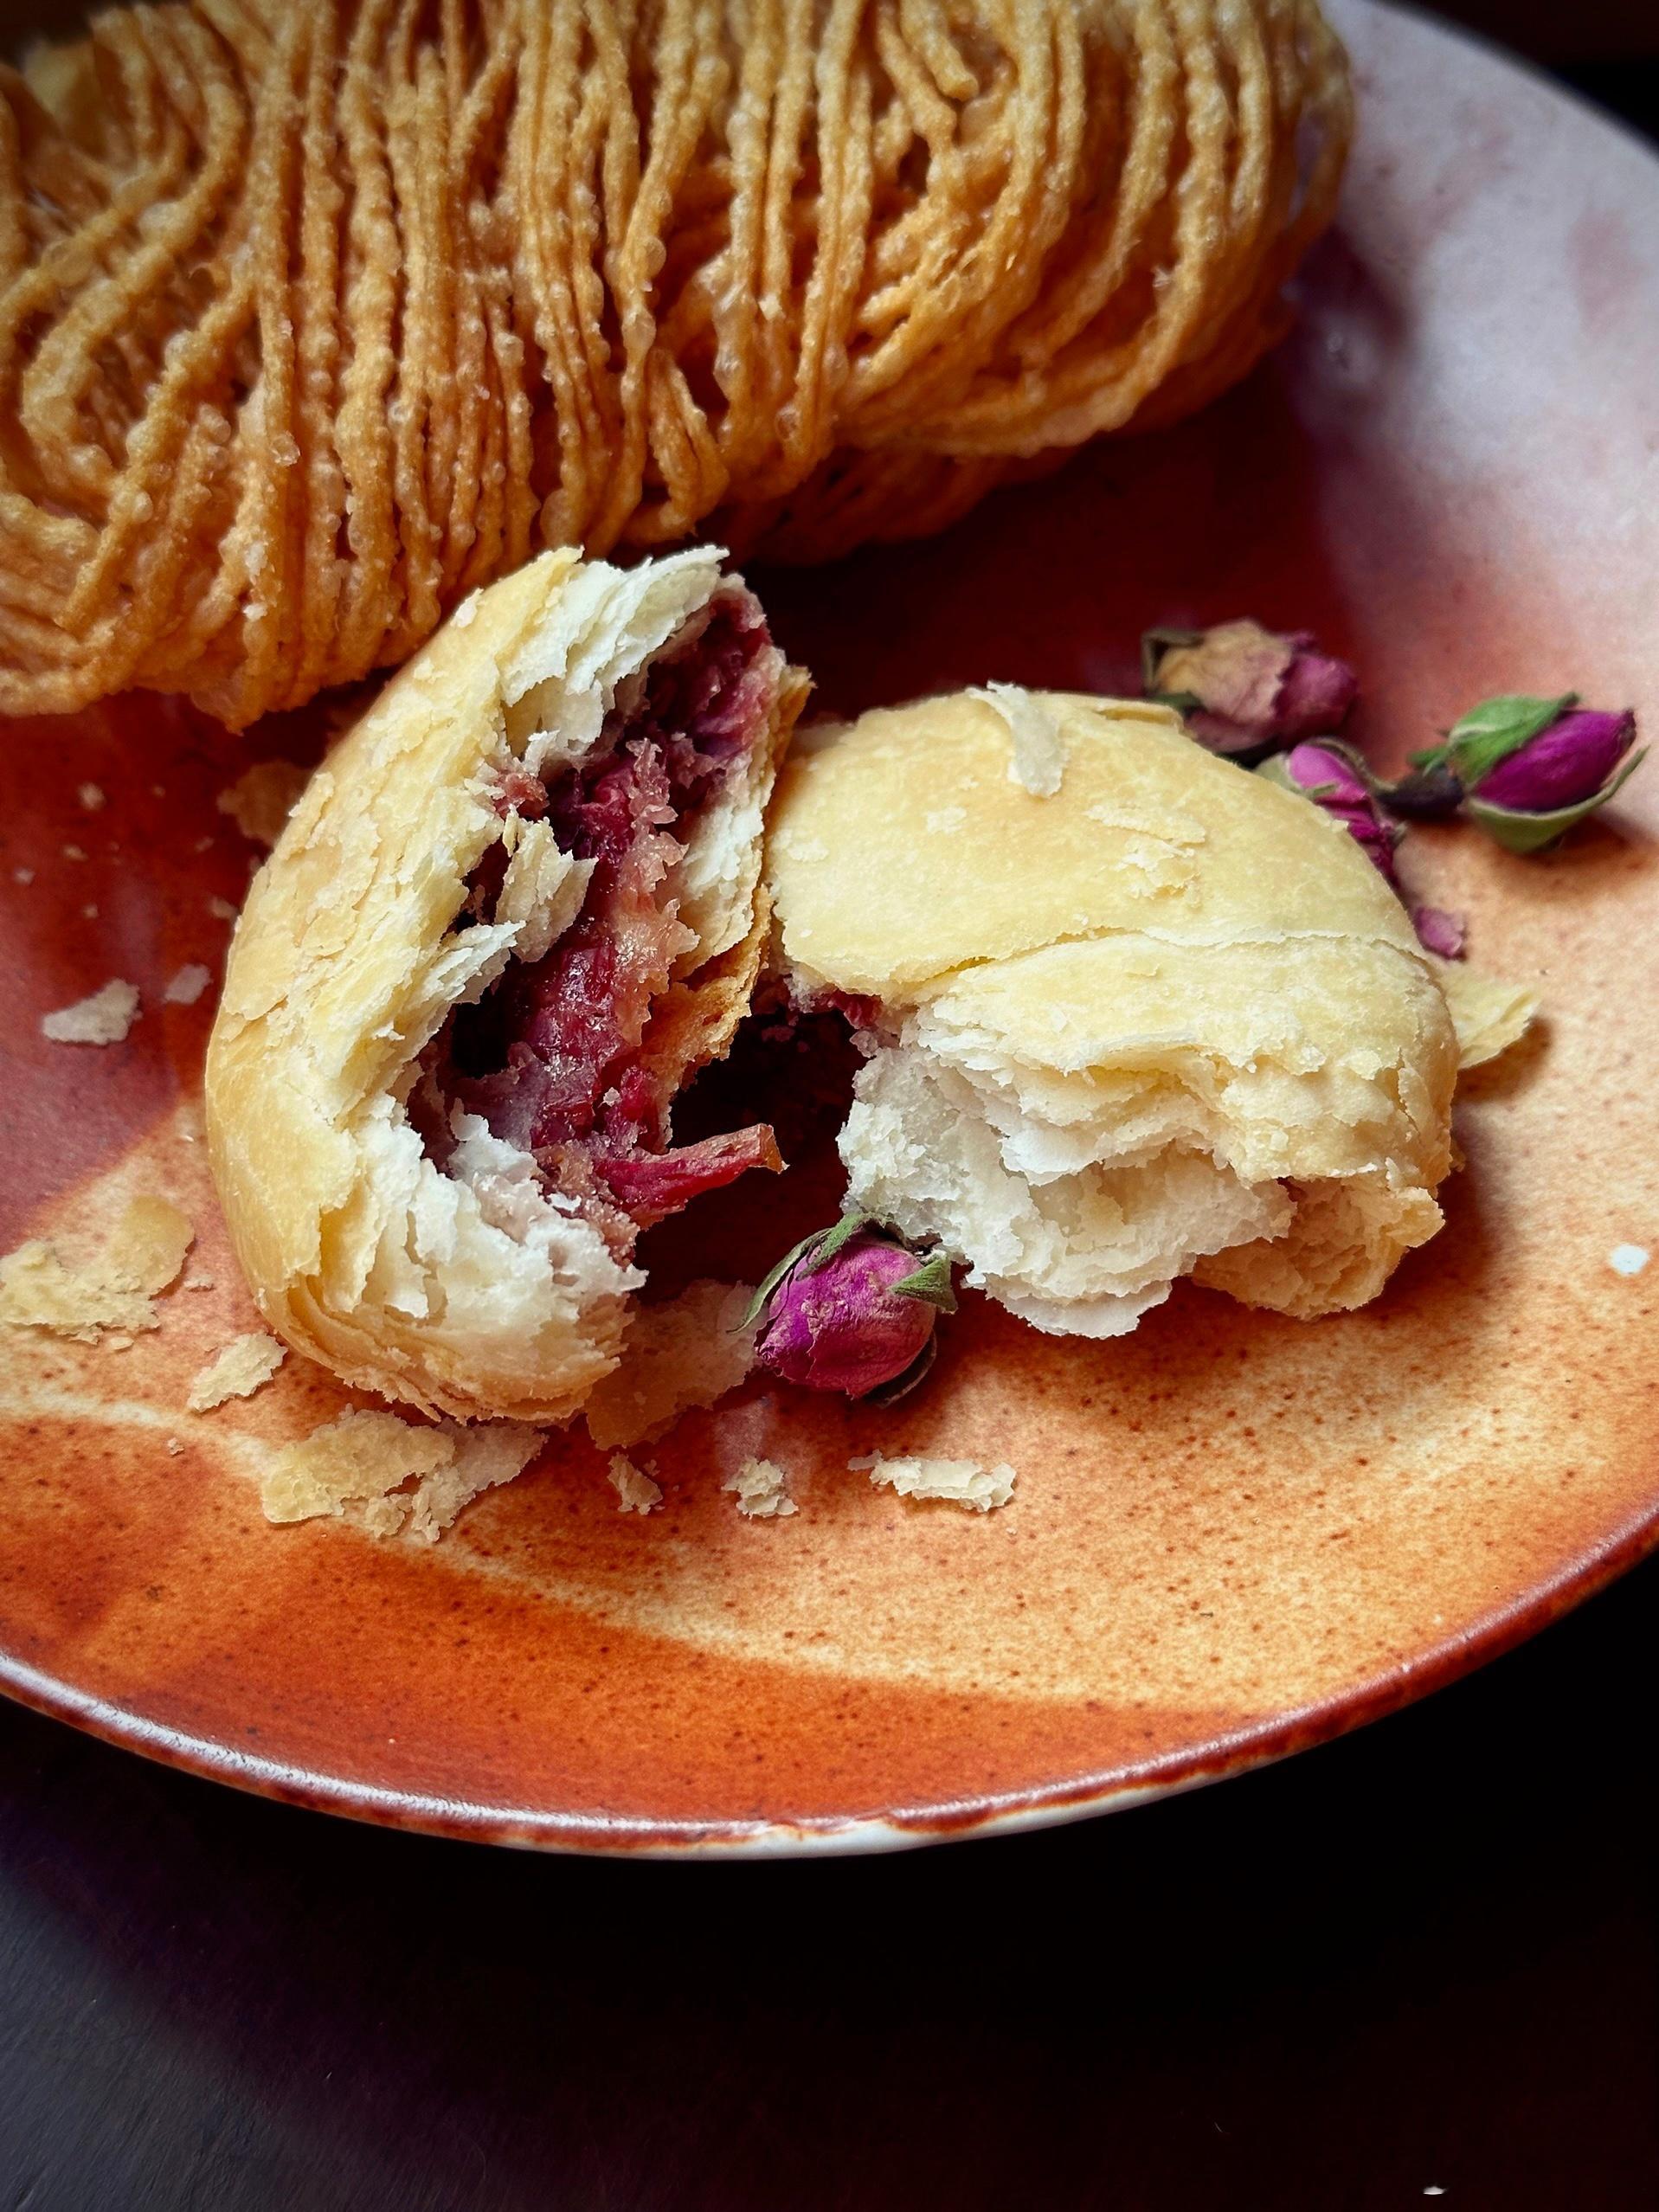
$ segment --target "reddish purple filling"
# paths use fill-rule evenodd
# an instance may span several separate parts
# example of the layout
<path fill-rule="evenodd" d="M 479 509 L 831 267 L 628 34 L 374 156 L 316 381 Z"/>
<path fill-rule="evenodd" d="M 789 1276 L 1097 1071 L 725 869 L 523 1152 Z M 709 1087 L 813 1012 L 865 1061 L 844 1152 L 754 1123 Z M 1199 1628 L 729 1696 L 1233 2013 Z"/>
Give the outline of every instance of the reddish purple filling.
<path fill-rule="evenodd" d="M 458 1008 L 424 1058 L 428 1081 L 412 1108 L 431 1153 L 442 1165 L 452 1148 L 448 1113 L 455 1104 L 484 1119 L 495 1135 L 535 1154 L 548 1186 L 579 1199 L 623 1249 L 636 1231 L 756 1166 L 781 1166 L 771 1129 L 760 1125 L 667 1150 L 672 1083 L 642 1058 L 653 1012 L 688 942 L 669 884 L 690 828 L 764 729 L 775 701 L 779 666 L 757 601 L 731 589 L 621 693 L 599 743 L 578 768 L 558 771 L 545 787 L 518 768 L 505 778 L 499 809 L 549 820 L 562 849 L 596 863 L 582 912 L 539 962 L 513 962 L 478 1005 Z M 506 863 L 498 843 L 486 853 L 469 884 L 468 916 L 490 919 Z"/>

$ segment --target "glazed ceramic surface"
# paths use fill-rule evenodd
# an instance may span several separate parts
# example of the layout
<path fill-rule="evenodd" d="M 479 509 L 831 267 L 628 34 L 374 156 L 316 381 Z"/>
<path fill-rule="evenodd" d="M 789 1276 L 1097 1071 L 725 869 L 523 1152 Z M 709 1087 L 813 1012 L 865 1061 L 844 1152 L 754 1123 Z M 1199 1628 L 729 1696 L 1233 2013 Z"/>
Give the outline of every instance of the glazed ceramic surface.
<path fill-rule="evenodd" d="M 482 1501 L 439 1546 L 373 1542 L 342 1523 L 267 1527 L 255 1491 L 261 1460 L 346 1402 L 323 1375 L 292 1358 L 267 1391 L 203 1417 L 183 1411 L 190 1378 L 254 1314 L 226 1246 L 203 1158 L 196 1077 L 212 1004 L 164 1005 L 168 978 L 195 961 L 217 971 L 253 855 L 215 803 L 251 756 L 320 748 L 322 723 L 267 725 L 244 745 L 170 704 L 140 699 L 6 731 L 0 860 L 3 1238 L 95 1236 L 121 1190 L 165 1191 L 190 1213 L 198 1242 L 158 1329 L 122 1353 L 9 1335 L 0 1348 L 0 1685 L 53 1714 L 221 1778 L 369 1818 L 511 1842 L 613 1849 L 852 1849 L 1107 1808 L 1283 1753 L 1409 1699 L 1540 1624 L 1659 1538 L 1659 1174 L 1650 1104 L 1659 1077 L 1659 769 L 1553 859 L 1518 861 L 1456 830 L 1414 833 L 1404 865 L 1413 894 L 1468 911 L 1476 961 L 1540 991 L 1547 1019 L 1529 1045 L 1466 1089 L 1445 1231 L 1360 1315 L 1302 1326 L 1185 1289 L 1118 1345 L 1065 1344 L 969 1300 L 925 1389 L 887 1413 L 749 1388 L 648 1449 L 666 1497 L 648 1519 L 623 1514 L 586 1439 L 556 1437 L 526 1477 Z M 1659 166 L 1611 128 L 1487 54 L 1405 16 L 1346 5 L 1364 120 L 1341 227 L 1310 267 L 1296 335 L 1244 390 L 1174 435 L 1092 451 L 1046 483 L 1000 497 L 944 540 L 759 582 L 784 640 L 839 711 L 967 680 L 1133 690 L 1141 627 L 1252 614 L 1348 653 L 1366 687 L 1357 735 L 1391 764 L 1488 691 L 1578 688 L 1658 720 Z M 813 1173 L 691 1217 L 666 1261 L 671 1271 L 750 1276 L 833 1204 L 833 1183 Z M 1012 1461 L 1014 1502 L 986 1516 L 898 1501 L 846 1464 L 874 1448 Z M 100 1051 L 46 1043 L 39 1018 L 120 974 L 141 987 L 145 1011 L 125 1044 Z M 800 1512 L 748 1523 L 718 1483 L 749 1453 L 784 1463 Z"/>

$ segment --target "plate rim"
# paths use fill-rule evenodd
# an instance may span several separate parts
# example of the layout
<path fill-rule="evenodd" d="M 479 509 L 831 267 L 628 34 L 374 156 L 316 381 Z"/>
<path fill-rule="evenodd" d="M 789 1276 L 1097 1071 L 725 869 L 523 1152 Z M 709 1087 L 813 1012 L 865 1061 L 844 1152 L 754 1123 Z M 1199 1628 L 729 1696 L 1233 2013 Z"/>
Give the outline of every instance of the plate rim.
<path fill-rule="evenodd" d="M 251 1753 L 217 1736 L 157 1720 L 0 1649 L 0 1696 L 157 1765 L 267 1800 L 374 1827 L 552 1855 L 695 1862 L 869 1855 L 1063 1826 L 1170 1797 L 1264 1767 L 1327 1743 L 1436 1694 L 1544 1630 L 1659 1551 L 1659 1496 L 1508 1603 L 1409 1660 L 1372 1674 L 1330 1696 L 1219 1732 L 1162 1756 L 1027 1787 L 864 1816 L 722 1822 L 513 1808 L 423 1795 Z M 1324 0 L 1338 34 L 1366 16 L 1393 20 L 1414 38 L 1465 50 L 1507 78 L 1518 79 L 1643 162 L 1659 189 L 1659 150 L 1635 127 L 1485 33 L 1437 18 L 1413 0 Z"/>
<path fill-rule="evenodd" d="M 557 1855 L 696 1862 L 873 1855 L 1064 1826 L 1166 1798 L 1279 1763 L 1393 1714 L 1450 1686 L 1548 1628 L 1659 1550 L 1659 1501 L 1515 1602 L 1410 1662 L 1324 1700 L 1233 1729 L 1136 1767 L 918 1809 L 854 1817 L 718 1823 L 549 1812 L 447 1801 L 304 1769 L 142 1716 L 0 1651 L 0 1695 L 157 1765 L 275 1803 L 386 1829 Z"/>

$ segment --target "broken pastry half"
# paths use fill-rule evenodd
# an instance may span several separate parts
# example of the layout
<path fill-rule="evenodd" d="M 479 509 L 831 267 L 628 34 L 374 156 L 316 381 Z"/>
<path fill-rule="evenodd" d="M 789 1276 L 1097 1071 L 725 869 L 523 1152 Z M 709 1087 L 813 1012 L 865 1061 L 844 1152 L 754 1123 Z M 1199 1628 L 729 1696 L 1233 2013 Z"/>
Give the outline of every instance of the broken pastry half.
<path fill-rule="evenodd" d="M 861 1030 L 867 1054 L 840 1141 L 849 1204 L 965 1262 L 969 1279 L 1039 1329 L 1103 1338 L 1128 1331 L 1186 1275 L 1251 1304 L 1306 1318 L 1360 1305 L 1377 1295 L 1399 1260 L 1442 1225 L 1435 1191 L 1451 1164 L 1450 1116 L 1460 1043 L 1446 995 L 1400 904 L 1354 841 L 1317 806 L 1206 753 L 1162 707 L 997 687 L 883 711 L 811 736 L 784 768 L 772 813 L 768 864 L 781 968 L 797 1004 L 840 1006 Z"/>
<path fill-rule="evenodd" d="M 215 1179 L 235 1250 L 265 1318 L 288 1342 L 351 1383 L 434 1412 L 552 1422 L 568 1416 L 617 1360 L 639 1272 L 633 1253 L 640 1230 L 749 1167 L 780 1166 L 770 1129 L 756 1126 L 676 1149 L 671 1136 L 674 1096 L 697 1067 L 722 1054 L 748 1005 L 768 928 L 761 865 L 763 807 L 807 686 L 771 642 L 758 602 L 700 549 L 625 571 L 553 551 L 463 604 L 319 768 L 253 886 L 237 931 L 207 1060 L 207 1119 Z"/>

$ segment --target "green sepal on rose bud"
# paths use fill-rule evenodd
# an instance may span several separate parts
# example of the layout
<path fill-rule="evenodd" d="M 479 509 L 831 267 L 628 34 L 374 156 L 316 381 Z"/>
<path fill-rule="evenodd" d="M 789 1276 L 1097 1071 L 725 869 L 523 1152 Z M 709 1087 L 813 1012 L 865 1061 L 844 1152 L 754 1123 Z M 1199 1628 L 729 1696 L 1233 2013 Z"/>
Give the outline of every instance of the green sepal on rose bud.
<path fill-rule="evenodd" d="M 834 1224 L 801 1240 L 778 1261 L 754 1292 L 738 1326 L 750 1327 L 783 1278 L 791 1273 L 807 1276 L 826 1266 L 861 1230 L 884 1230 L 879 1217 L 853 1210 L 842 1214 Z M 891 1295 L 918 1299 L 948 1315 L 957 1310 L 951 1262 L 943 1251 L 929 1255 L 914 1271 L 887 1285 Z"/>
<path fill-rule="evenodd" d="M 1424 772 L 1449 767 L 1468 791 L 1498 765 L 1579 703 L 1577 692 L 1570 692 L 1549 698 L 1527 695 L 1499 695 L 1481 702 L 1451 726 L 1441 745 L 1411 754 L 1412 765 Z"/>
<path fill-rule="evenodd" d="M 954 1288 L 952 1263 L 943 1251 L 936 1251 L 915 1271 L 888 1286 L 894 1296 L 922 1301 L 945 1314 L 954 1314 L 958 1307 Z"/>
<path fill-rule="evenodd" d="M 737 1325 L 742 1329 L 753 1326 L 777 1288 L 792 1271 L 807 1275 L 833 1258 L 859 1230 L 873 1225 L 871 1218 L 853 1210 L 843 1214 L 830 1227 L 812 1232 L 788 1250 L 757 1285 Z"/>

